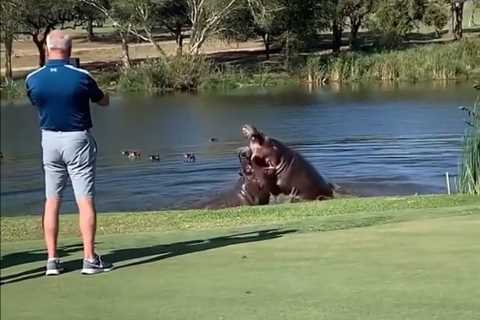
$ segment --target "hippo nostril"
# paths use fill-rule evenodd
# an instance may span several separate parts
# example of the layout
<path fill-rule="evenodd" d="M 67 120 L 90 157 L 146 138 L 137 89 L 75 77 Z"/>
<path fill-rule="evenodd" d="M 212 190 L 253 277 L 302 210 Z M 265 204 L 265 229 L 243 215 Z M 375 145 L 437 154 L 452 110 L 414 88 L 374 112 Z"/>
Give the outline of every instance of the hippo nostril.
<path fill-rule="evenodd" d="M 258 131 L 253 126 L 246 124 L 242 127 L 241 131 L 242 133 L 245 137 L 249 137 L 254 134 L 254 133 Z"/>

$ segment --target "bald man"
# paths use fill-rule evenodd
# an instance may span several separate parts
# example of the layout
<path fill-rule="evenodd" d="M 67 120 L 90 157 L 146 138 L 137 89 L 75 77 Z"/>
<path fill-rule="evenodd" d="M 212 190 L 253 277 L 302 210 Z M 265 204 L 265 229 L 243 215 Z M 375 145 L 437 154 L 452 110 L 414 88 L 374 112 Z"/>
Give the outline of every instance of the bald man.
<path fill-rule="evenodd" d="M 48 64 L 27 75 L 26 84 L 28 96 L 32 104 L 37 107 L 42 135 L 43 166 L 45 175 L 45 190 L 46 198 L 43 219 L 44 236 L 48 254 L 46 275 L 59 275 L 64 269 L 57 254 L 58 222 L 60 205 L 68 176 L 71 180 L 80 217 L 79 221 L 84 251 L 82 274 L 92 274 L 109 271 L 114 267 L 95 253 L 94 245 L 96 229 L 95 188 L 95 170 L 97 147 L 95 140 L 90 131 L 92 124 L 90 112 L 90 101 L 102 106 L 109 105 L 109 96 L 101 91 L 88 71 L 73 66 L 69 63 L 72 46 L 71 38 L 60 30 L 53 30 L 46 39 Z"/>

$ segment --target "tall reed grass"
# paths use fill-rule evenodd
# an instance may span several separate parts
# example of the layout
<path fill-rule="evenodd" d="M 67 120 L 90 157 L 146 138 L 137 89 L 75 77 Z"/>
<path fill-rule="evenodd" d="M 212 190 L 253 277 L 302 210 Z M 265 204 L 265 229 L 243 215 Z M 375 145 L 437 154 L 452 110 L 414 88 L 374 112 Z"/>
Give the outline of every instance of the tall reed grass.
<path fill-rule="evenodd" d="M 480 41 L 474 40 L 465 40 L 449 44 L 437 44 L 396 51 L 373 53 L 362 53 L 350 52 L 334 57 L 312 57 L 307 60 L 304 71 L 304 76 L 309 82 L 319 83 L 330 81 L 341 81 L 380 80 L 384 81 L 403 80 L 407 81 L 432 80 L 467 79 L 474 74 L 480 74 Z"/>
<path fill-rule="evenodd" d="M 478 98 L 476 103 L 472 109 L 464 108 L 468 118 L 467 123 L 467 127 L 464 138 L 463 148 L 463 152 L 459 170 L 459 177 L 458 188 L 461 193 L 480 195 L 480 104 L 479 106 L 480 101 Z"/>

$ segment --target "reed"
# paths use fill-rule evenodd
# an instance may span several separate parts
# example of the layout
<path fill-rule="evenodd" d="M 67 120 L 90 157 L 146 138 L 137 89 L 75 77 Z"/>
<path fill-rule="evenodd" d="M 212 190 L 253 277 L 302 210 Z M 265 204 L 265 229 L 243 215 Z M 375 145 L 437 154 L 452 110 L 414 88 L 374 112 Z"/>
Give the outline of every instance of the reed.
<path fill-rule="evenodd" d="M 479 101 L 478 98 L 476 103 L 472 109 L 461 107 L 467 113 L 467 128 L 464 137 L 463 148 L 459 171 L 459 175 L 458 188 L 461 193 L 469 194 L 480 195 L 480 110 Z"/>
<path fill-rule="evenodd" d="M 415 82 L 421 80 L 451 80 L 466 79 L 480 72 L 480 40 L 464 40 L 449 44 L 437 44 L 396 51 L 369 53 L 348 52 L 335 57 L 312 57 L 308 59 L 304 71 L 304 78 L 311 82 L 318 83 L 329 81 L 335 81 L 342 82 L 368 80 L 395 81 L 408 81 Z"/>

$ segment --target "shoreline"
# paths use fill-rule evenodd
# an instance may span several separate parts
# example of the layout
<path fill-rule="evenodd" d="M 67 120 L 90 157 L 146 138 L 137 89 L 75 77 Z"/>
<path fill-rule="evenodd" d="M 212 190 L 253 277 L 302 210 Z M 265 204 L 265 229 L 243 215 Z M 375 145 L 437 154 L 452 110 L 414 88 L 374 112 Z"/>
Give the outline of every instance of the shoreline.
<path fill-rule="evenodd" d="M 342 198 L 325 201 L 318 201 L 261 206 L 248 206 L 214 210 L 176 210 L 143 212 L 103 213 L 98 214 L 98 235 L 121 234 L 140 232 L 160 232 L 233 228 L 265 225 L 286 226 L 294 224 L 302 224 L 309 221 L 313 224 L 305 229 L 312 228 L 322 219 L 340 219 L 336 229 L 342 229 L 342 217 L 349 217 L 353 215 L 362 221 L 387 214 L 389 218 L 384 221 L 395 221 L 403 218 L 394 214 L 398 211 L 415 212 L 420 215 L 423 209 L 448 208 L 460 208 L 459 213 L 467 214 L 470 209 L 478 213 L 480 206 L 480 196 L 458 195 L 435 195 L 396 197 Z M 1 217 L 1 243 L 7 242 L 42 239 L 41 222 L 41 216 L 29 216 Z M 60 237 L 72 237 L 78 235 L 77 214 L 61 214 L 60 218 L 61 222 Z"/>
<path fill-rule="evenodd" d="M 136 62 L 132 68 L 124 72 L 120 71 L 115 63 L 91 62 L 87 67 L 100 85 L 111 93 L 122 94 L 133 94 L 151 96 L 180 92 L 223 92 L 246 87 L 275 87 L 296 85 L 308 88 L 315 88 L 330 84 L 340 85 L 345 84 L 355 84 L 367 82 L 390 83 L 408 83 L 413 84 L 425 81 L 446 82 L 469 81 L 478 82 L 480 76 L 480 39 L 468 39 L 448 44 L 431 44 L 402 50 L 371 52 L 345 52 L 338 56 L 326 55 L 314 56 L 316 55 L 299 56 L 296 62 L 288 66 L 279 58 L 267 62 L 232 60 L 237 64 L 228 61 L 220 62 L 208 56 L 192 57 L 184 56 L 167 61 L 152 59 L 142 59 Z M 2 101 L 14 101 L 25 96 L 22 79 L 13 82 L 1 88 Z M 259 58 L 261 51 L 255 51 L 255 60 Z"/>

